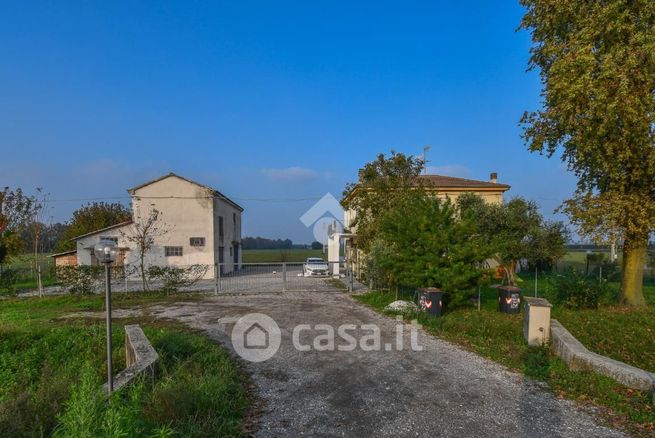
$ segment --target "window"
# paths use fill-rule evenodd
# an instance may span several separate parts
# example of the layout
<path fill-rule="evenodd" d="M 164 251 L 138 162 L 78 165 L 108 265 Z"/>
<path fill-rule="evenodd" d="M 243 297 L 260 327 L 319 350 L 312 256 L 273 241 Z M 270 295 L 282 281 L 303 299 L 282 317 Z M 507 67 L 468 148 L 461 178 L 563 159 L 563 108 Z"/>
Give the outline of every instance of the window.
<path fill-rule="evenodd" d="M 205 245 L 205 238 L 203 237 L 191 237 L 190 240 L 190 246 L 195 247 L 204 247 Z"/>
<path fill-rule="evenodd" d="M 230 257 L 231 256 L 233 255 L 233 247 L 230 247 L 229 250 Z"/>
<path fill-rule="evenodd" d="M 112 241 L 117 244 L 118 244 L 118 237 L 100 236 L 100 240 L 107 240 Z"/>
<path fill-rule="evenodd" d="M 181 246 L 166 246 L 165 249 L 165 255 L 166 257 L 175 256 L 182 256 L 183 254 L 183 250 Z"/>
<path fill-rule="evenodd" d="M 223 216 L 219 216 L 218 230 L 219 234 L 219 242 L 222 242 L 224 237 L 224 220 Z"/>

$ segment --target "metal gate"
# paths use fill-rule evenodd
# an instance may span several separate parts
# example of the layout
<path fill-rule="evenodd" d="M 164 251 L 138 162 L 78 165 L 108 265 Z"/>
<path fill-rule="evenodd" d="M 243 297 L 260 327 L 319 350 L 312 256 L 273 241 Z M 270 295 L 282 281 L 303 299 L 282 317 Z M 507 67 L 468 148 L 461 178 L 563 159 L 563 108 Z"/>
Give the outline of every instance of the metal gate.
<path fill-rule="evenodd" d="M 240 265 L 226 264 L 216 264 L 215 269 L 215 292 L 219 293 L 240 292 L 270 292 L 293 291 L 317 291 L 352 290 L 352 279 L 351 270 L 346 266 L 337 262 L 324 263 L 329 267 L 326 271 L 314 272 L 308 269 L 306 264 L 301 262 L 282 262 L 278 263 L 244 263 Z"/>

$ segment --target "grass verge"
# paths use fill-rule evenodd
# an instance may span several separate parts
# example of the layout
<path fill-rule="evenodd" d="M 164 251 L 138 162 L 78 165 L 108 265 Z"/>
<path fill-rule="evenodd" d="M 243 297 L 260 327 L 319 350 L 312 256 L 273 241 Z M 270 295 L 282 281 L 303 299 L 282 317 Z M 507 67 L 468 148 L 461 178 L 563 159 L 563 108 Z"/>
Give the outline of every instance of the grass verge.
<path fill-rule="evenodd" d="M 125 367 L 123 324 L 139 322 L 161 357 L 156 379 L 141 382 L 116 393 L 108 404 L 100 391 L 106 374 L 105 361 L 105 330 L 103 322 L 90 319 L 72 320 L 58 318 L 69 312 L 102 310 L 102 297 L 59 297 L 5 300 L 0 311 L 0 436 L 49 436 L 68 437 L 91 436 L 237 436 L 246 434 L 243 424 L 249 402 L 243 383 L 244 377 L 227 353 L 204 336 L 172 323 L 150 320 L 146 317 L 119 321 L 113 325 L 114 344 L 113 357 L 116 370 Z M 171 297 L 153 293 L 145 296 L 117 298 L 117 307 L 193 297 Z"/>
<path fill-rule="evenodd" d="M 322 250 L 302 249 L 291 249 L 287 250 L 243 250 L 242 257 L 243 263 L 280 263 L 285 262 L 294 263 L 305 262 L 306 259 L 310 257 L 317 257 L 327 259 L 327 255 L 323 254 Z"/>
<path fill-rule="evenodd" d="M 652 436 L 655 432 L 655 416 L 651 396 L 645 393 L 628 389 L 611 379 L 592 372 L 580 372 L 570 371 L 564 362 L 552 354 L 548 348 L 538 348 L 528 347 L 523 338 L 522 327 L 523 322 L 522 315 L 509 315 L 496 312 L 496 303 L 495 290 L 487 290 L 483 293 L 481 310 L 466 308 L 454 309 L 439 318 L 433 318 L 420 313 L 416 316 L 427 332 L 459 345 L 517 371 L 524 373 L 529 378 L 546 382 L 556 396 L 572 399 L 585 405 L 597 408 L 602 418 L 608 425 L 623 428 L 637 435 Z M 387 304 L 397 299 L 394 293 L 372 292 L 355 296 L 359 301 L 382 313 Z M 621 338 L 621 332 L 617 332 L 611 338 Z M 600 312 L 597 317 L 601 319 L 606 316 Z M 407 296 L 402 299 L 413 299 Z"/>

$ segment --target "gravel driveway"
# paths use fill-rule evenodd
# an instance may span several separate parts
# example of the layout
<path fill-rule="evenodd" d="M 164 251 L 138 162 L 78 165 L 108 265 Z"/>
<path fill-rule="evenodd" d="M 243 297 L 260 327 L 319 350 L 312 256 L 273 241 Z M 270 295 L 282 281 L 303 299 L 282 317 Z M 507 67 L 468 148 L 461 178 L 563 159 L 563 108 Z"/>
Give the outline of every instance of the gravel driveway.
<path fill-rule="evenodd" d="M 390 436 L 588 437 L 623 436 L 618 432 L 598 425 L 591 416 L 566 401 L 559 400 L 505 368 L 419 330 L 417 340 L 423 351 L 412 351 L 408 345 L 401 351 L 364 351 L 358 347 L 352 351 L 297 351 L 292 345 L 292 331 L 297 324 L 331 324 L 335 329 L 342 324 L 376 324 L 380 329 L 383 346 L 396 340 L 396 320 L 380 315 L 361 305 L 345 293 L 331 292 L 298 292 L 292 293 L 219 296 L 200 301 L 151 308 L 153 314 L 182 321 L 192 327 L 204 330 L 214 339 L 231 349 L 230 333 L 232 325 L 218 323 L 219 318 L 236 318 L 249 313 L 260 312 L 272 317 L 281 328 L 282 340 L 278 353 L 266 362 L 244 362 L 244 367 L 251 374 L 264 409 L 259 417 L 256 436 Z M 319 331 L 303 331 L 303 345 L 308 344 Z M 370 330 L 356 330 L 354 336 L 370 334 Z M 409 325 L 405 325 L 406 340 L 409 345 Z"/>

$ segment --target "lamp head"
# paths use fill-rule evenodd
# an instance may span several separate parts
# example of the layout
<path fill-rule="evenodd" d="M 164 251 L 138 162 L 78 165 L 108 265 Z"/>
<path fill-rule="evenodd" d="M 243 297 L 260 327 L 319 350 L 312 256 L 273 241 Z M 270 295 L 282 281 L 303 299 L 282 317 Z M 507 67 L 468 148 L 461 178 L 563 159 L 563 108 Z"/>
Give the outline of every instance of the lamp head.
<path fill-rule="evenodd" d="M 104 263 L 110 263 L 116 260 L 118 250 L 115 242 L 111 240 L 103 239 L 98 242 L 94 247 L 94 251 L 95 255 L 99 262 Z"/>

